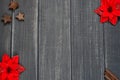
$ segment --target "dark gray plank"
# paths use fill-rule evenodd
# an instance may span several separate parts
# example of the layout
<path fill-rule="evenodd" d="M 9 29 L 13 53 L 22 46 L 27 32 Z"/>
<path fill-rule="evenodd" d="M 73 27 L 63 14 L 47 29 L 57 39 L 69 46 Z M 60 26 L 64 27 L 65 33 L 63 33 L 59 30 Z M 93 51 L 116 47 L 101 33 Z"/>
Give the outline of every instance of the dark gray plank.
<path fill-rule="evenodd" d="M 106 68 L 110 69 L 117 77 L 119 77 L 120 80 L 120 70 L 119 65 L 120 67 L 120 61 L 119 63 L 120 59 L 120 36 L 119 38 L 120 34 L 120 22 L 117 22 L 119 23 L 115 26 L 110 25 L 112 24 L 106 23 L 104 26 L 105 40 L 105 53 L 106 57 L 105 55 L 106 59 Z"/>
<path fill-rule="evenodd" d="M 38 10 L 38 1 L 36 0 L 19 0 L 19 9 L 16 10 L 14 14 L 14 20 L 13 24 L 14 24 L 12 29 L 13 35 L 12 39 L 13 39 L 12 43 L 13 47 L 13 52 L 14 54 L 12 55 L 18 54 L 20 57 L 20 62 L 26 69 L 26 71 L 21 75 L 20 80 L 37 80 L 37 26 L 38 28 L 37 24 Z M 19 12 L 23 12 L 25 15 L 25 21 L 19 21 L 15 19 L 15 17 Z"/>
<path fill-rule="evenodd" d="M 40 27 L 39 36 L 39 69 L 40 67 L 39 74 L 39 80 L 71 80 L 71 59 L 70 42 L 70 0 L 41 0 L 39 8 L 40 8 L 39 11 L 40 19 L 39 17 L 40 24 L 39 29 Z"/>
<path fill-rule="evenodd" d="M 99 23 L 99 16 L 97 15 L 93 12 L 99 5 L 99 1 L 97 0 L 71 0 L 71 33 L 72 51 L 72 80 L 104 80 L 104 58 L 103 41 L 103 25 Z"/>
<path fill-rule="evenodd" d="M 8 53 L 10 56 L 10 47 L 11 37 L 10 39 L 11 35 L 11 24 L 4 25 L 2 21 L 1 23 L 2 16 L 5 14 L 10 14 L 11 16 L 11 12 L 8 10 L 8 6 L 10 1 L 6 0 L 2 0 L 0 3 L 0 58 L 1 60 L 1 55 L 4 53 Z"/>

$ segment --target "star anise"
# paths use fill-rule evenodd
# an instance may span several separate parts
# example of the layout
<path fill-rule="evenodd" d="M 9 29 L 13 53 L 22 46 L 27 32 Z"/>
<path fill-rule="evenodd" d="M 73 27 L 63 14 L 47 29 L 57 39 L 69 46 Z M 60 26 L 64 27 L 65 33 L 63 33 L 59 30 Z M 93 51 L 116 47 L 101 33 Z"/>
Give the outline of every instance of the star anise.
<path fill-rule="evenodd" d="M 20 12 L 19 12 L 17 16 L 16 15 L 16 19 L 18 19 L 20 21 L 24 21 L 24 14 Z"/>
<path fill-rule="evenodd" d="M 12 17 L 9 15 L 3 15 L 2 22 L 3 20 L 4 24 L 6 24 L 12 22 Z"/>
<path fill-rule="evenodd" d="M 18 8 L 19 6 L 18 2 L 16 1 L 11 1 L 9 5 L 9 9 L 14 10 Z"/>

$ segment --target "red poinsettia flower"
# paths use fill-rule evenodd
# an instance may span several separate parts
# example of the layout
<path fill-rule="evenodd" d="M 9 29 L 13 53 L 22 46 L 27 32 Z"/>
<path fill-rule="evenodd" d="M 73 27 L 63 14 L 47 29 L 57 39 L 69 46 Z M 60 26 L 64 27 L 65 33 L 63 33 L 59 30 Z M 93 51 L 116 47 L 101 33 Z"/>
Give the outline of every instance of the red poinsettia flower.
<path fill-rule="evenodd" d="M 109 21 L 110 22 L 114 25 L 116 25 L 116 24 L 118 20 L 118 16 L 120 16 L 120 0 L 101 0 L 101 4 L 100 7 L 95 10 L 95 11 L 99 16 L 100 14 L 100 22 L 104 23 L 105 22 Z"/>
<path fill-rule="evenodd" d="M 18 55 L 14 56 L 11 58 L 6 54 L 4 54 L 2 58 L 2 61 L 0 63 L 0 80 L 19 80 L 19 74 L 25 70 L 25 68 L 23 66 L 19 65 L 19 56 Z"/>

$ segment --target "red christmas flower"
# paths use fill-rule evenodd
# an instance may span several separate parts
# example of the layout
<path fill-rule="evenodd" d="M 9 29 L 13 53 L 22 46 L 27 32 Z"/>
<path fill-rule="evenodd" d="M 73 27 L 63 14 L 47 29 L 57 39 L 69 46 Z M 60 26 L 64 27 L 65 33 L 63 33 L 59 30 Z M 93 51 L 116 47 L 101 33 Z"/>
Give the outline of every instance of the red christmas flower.
<path fill-rule="evenodd" d="M 119 15 L 120 17 L 120 0 L 101 0 L 101 4 L 100 7 L 95 10 L 95 11 L 99 16 L 100 14 L 100 22 L 104 23 L 105 22 L 109 21 L 110 22 L 114 25 L 116 25 L 116 24 L 118 20 Z"/>
<path fill-rule="evenodd" d="M 25 69 L 23 66 L 19 65 L 19 56 L 18 55 L 14 56 L 11 58 L 6 54 L 4 54 L 2 58 L 2 61 L 0 63 L 0 80 L 19 80 L 19 77 L 20 73 L 24 71 Z"/>

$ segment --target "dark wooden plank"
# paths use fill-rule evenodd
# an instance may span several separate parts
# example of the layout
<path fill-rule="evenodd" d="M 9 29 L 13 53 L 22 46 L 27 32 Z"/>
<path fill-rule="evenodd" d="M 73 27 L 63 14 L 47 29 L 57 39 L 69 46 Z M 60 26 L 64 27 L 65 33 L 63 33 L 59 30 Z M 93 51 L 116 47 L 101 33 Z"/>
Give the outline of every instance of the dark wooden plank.
<path fill-rule="evenodd" d="M 93 12 L 99 5 L 99 1 L 97 0 L 71 0 L 71 30 L 72 54 L 72 80 L 104 80 L 104 57 L 103 40 L 103 25 L 99 23 L 99 16 L 97 15 Z"/>
<path fill-rule="evenodd" d="M 13 44 L 12 42 L 13 47 L 13 51 L 14 55 L 17 54 L 20 56 L 20 62 L 26 69 L 26 71 L 21 75 L 20 80 L 37 80 L 37 35 L 38 31 L 37 29 L 38 25 L 37 21 L 38 17 L 37 19 L 38 13 L 38 0 L 19 0 L 19 9 L 16 10 L 14 14 L 14 20 L 12 28 L 13 30 L 12 29 L 13 38 L 12 36 L 13 42 L 12 40 Z M 23 12 L 25 15 L 25 21 L 18 21 L 15 17 L 19 12 Z"/>
<path fill-rule="evenodd" d="M 118 77 L 119 77 L 120 80 L 120 67 L 119 69 L 120 64 L 119 60 L 120 62 L 120 36 L 119 38 L 120 34 L 120 22 L 117 22 L 119 23 L 115 26 L 113 26 L 109 23 L 106 23 L 104 26 L 105 40 L 105 47 L 106 61 L 106 68 L 110 69 L 114 74 L 115 75 Z"/>
<path fill-rule="evenodd" d="M 10 39 L 11 35 L 11 24 L 4 25 L 1 21 L 2 17 L 4 14 L 8 14 L 11 15 L 11 13 L 8 9 L 8 6 L 10 1 L 8 0 L 2 0 L 0 3 L 0 60 L 3 53 L 8 53 L 10 56 L 10 45 L 11 37 Z"/>
<path fill-rule="evenodd" d="M 70 42 L 70 0 L 41 0 L 39 8 L 39 15 L 41 15 L 39 19 L 40 19 L 39 34 L 39 69 L 39 80 L 71 80 L 71 59 Z"/>

